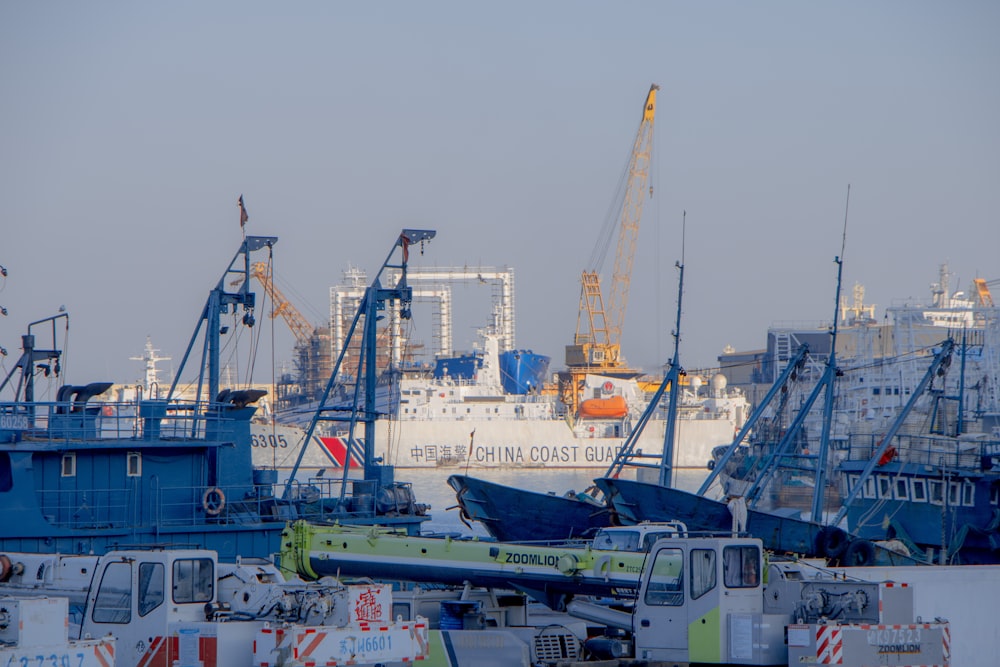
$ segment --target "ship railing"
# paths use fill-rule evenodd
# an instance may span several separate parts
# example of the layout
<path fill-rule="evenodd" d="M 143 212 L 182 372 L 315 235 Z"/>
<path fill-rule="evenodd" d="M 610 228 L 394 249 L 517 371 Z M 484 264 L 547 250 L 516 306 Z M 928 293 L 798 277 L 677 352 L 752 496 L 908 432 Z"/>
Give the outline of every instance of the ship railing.
<path fill-rule="evenodd" d="M 295 506 L 295 510 L 299 518 L 317 522 L 326 522 L 355 519 L 373 519 L 378 516 L 395 515 L 414 515 L 422 512 L 422 506 L 418 505 L 410 483 L 395 482 L 391 484 L 381 484 L 379 480 L 370 480 L 314 477 L 303 481 L 292 481 L 289 499 Z"/>
<path fill-rule="evenodd" d="M 252 487 L 247 485 L 214 487 L 196 486 L 182 486 L 162 487 L 154 483 L 145 487 L 140 483 L 141 477 L 134 477 L 135 482 L 118 488 L 103 488 L 44 490 L 36 491 L 39 508 L 48 525 L 75 530 L 131 529 L 147 526 L 170 528 L 193 526 L 259 523 L 264 522 L 278 522 L 295 517 L 282 509 L 268 487 Z"/>
<path fill-rule="evenodd" d="M 891 450 L 887 450 L 886 461 L 892 460 L 919 465 L 975 471 L 981 471 L 985 462 L 993 457 L 1000 456 L 1000 440 L 983 434 L 979 437 L 970 435 L 966 438 L 957 438 L 929 435 L 904 434 L 894 436 Z M 847 460 L 869 460 L 881 444 L 881 437 L 877 434 L 851 434 L 848 440 L 847 453 Z"/>
<path fill-rule="evenodd" d="M 202 403 L 160 402 L 136 403 L 88 403 L 84 407 L 65 402 L 0 403 L 0 428 L 10 428 L 19 435 L 14 439 L 29 439 L 33 441 L 51 441 L 54 445 L 62 442 L 137 439 L 203 440 L 218 432 L 222 424 L 232 422 L 223 409 Z"/>
<path fill-rule="evenodd" d="M 377 480 L 351 480 L 312 478 L 304 482 L 294 482 L 289 500 L 280 500 L 274 496 L 272 484 L 217 486 L 158 486 L 154 481 L 144 487 L 141 477 L 134 477 L 124 486 L 116 488 L 63 489 L 35 491 L 40 510 L 48 525 L 75 530 L 124 530 L 153 525 L 165 528 L 212 525 L 241 525 L 287 521 L 298 518 L 321 523 L 357 519 L 374 519 L 380 516 L 416 515 L 423 512 L 424 507 L 416 503 L 410 483 L 379 484 Z"/>

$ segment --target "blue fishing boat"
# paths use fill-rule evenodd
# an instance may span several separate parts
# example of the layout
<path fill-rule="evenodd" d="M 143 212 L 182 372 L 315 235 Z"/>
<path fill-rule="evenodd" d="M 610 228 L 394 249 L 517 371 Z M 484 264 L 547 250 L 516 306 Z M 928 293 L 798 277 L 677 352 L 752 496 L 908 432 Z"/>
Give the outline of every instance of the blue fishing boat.
<path fill-rule="evenodd" d="M 927 561 L 943 564 L 994 564 L 1000 561 L 1000 414 L 981 414 L 967 421 L 963 391 L 954 394 L 946 389 L 945 380 L 955 345 L 949 338 L 941 345 L 931 366 L 889 430 L 882 435 L 852 434 L 848 441 L 846 458 L 837 466 L 847 498 L 833 521 L 838 523 L 846 518 L 849 531 L 867 540 L 898 540 L 911 552 L 922 555 Z M 964 367 L 958 385 L 964 387 Z M 914 408 L 924 398 L 921 412 Z M 963 367 L 966 347 L 962 346 Z"/>
<path fill-rule="evenodd" d="M 416 533 L 426 517 L 407 486 L 394 482 L 390 471 L 366 458 L 365 479 L 289 479 L 280 498 L 274 492 L 278 479 L 276 470 L 253 467 L 250 422 L 264 390 L 220 387 L 220 348 L 231 326 L 221 318 L 229 313 L 235 326 L 253 327 L 257 302 L 250 288 L 250 254 L 273 251 L 277 237 L 247 236 L 208 298 L 167 398 L 125 404 L 97 401 L 112 385 L 108 382 L 58 386 L 54 401 L 39 401 L 40 383 L 62 384 L 63 353 L 58 344 L 60 333 L 68 332 L 69 314 L 61 313 L 29 324 L 22 341 L 22 353 L 0 386 L 13 392 L 14 400 L 0 402 L 0 503 L 9 518 L 0 523 L 0 551 L 97 554 L 131 545 L 192 545 L 217 551 L 221 559 L 269 555 L 277 551 L 286 520 L 297 518 L 369 525 L 395 525 Z M 177 383 L 199 338 L 203 352 L 192 399 L 178 398 Z M 403 248 L 402 281 L 391 292 L 404 309 L 409 302 L 405 282 L 406 248 L 410 241 L 422 241 L 434 234 L 405 229 L 393 249 Z M 384 294 L 373 288 L 371 301 L 384 307 Z M 364 421 L 355 405 L 353 421 Z"/>
<path fill-rule="evenodd" d="M 463 522 L 479 521 L 494 538 L 506 542 L 556 541 L 579 538 L 590 538 L 601 528 L 612 525 L 612 512 L 606 504 L 585 492 L 568 491 L 562 495 L 529 491 L 466 475 L 450 475 L 447 482 L 455 490 Z"/>

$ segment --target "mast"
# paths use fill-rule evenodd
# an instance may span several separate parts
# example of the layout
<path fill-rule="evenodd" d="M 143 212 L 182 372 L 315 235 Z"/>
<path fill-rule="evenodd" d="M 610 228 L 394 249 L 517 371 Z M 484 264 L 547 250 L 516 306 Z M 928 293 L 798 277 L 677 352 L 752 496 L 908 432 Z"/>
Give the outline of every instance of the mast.
<path fill-rule="evenodd" d="M 685 374 L 680 365 L 679 349 L 684 273 L 684 244 L 683 239 L 686 222 L 686 210 L 682 218 L 682 259 L 674 264 L 679 271 L 676 323 L 673 333 L 674 341 L 674 351 L 667 379 L 670 384 L 667 417 L 660 469 L 659 485 L 671 488 L 673 479 L 673 465 L 677 408 L 678 396 L 680 392 L 680 377 Z"/>
<path fill-rule="evenodd" d="M 320 421 L 348 423 L 347 454 L 343 463 L 343 482 L 341 489 L 341 501 L 345 495 L 352 457 L 360 458 L 364 467 L 364 479 L 385 487 L 393 482 L 393 468 L 374 457 L 376 421 L 378 414 L 376 395 L 377 375 L 377 323 L 382 317 L 378 313 L 385 310 L 390 302 L 398 309 L 398 318 L 406 320 L 411 318 L 412 289 L 406 280 L 410 245 L 427 243 L 437 235 L 435 230 L 404 229 L 395 241 L 377 274 L 365 292 L 348 332 L 324 391 L 320 397 L 318 407 L 307 430 L 296 461 L 285 487 L 284 497 L 289 498 L 306 450 Z M 358 370 L 354 384 L 351 408 L 327 407 L 326 403 L 338 380 L 345 356 L 362 317 L 361 344 Z M 386 269 L 397 269 L 399 278 L 394 286 L 383 287 L 380 280 Z M 359 444 L 355 437 L 355 430 L 359 420 L 364 426 L 364 439 Z M 401 257 L 398 263 L 391 262 L 398 247 Z M 340 465 L 324 447 L 324 452 L 334 465 Z M 346 410 L 349 414 L 331 414 Z"/>
<path fill-rule="evenodd" d="M 822 513 L 827 464 L 834 398 L 835 379 L 838 373 L 836 361 L 836 350 L 839 319 L 839 306 L 842 283 L 843 258 L 846 245 L 846 234 L 849 205 L 850 185 L 848 184 L 842 240 L 841 254 L 834 260 L 838 267 L 836 293 L 831 334 L 831 347 L 824 375 L 825 389 L 823 419 L 820 442 L 820 449 L 817 457 L 811 520 L 817 523 L 822 523 Z"/>

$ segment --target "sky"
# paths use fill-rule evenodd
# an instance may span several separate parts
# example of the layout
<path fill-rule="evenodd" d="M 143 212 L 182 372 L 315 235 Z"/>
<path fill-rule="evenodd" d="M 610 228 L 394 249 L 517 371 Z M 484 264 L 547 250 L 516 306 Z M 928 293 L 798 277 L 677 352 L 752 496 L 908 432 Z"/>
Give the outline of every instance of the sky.
<path fill-rule="evenodd" d="M 1000 3 L 990 1 L 698 2 L 170 2 L 0 2 L 0 263 L 9 274 L 0 280 L 2 371 L 9 371 L 28 323 L 67 309 L 65 376 L 68 383 L 138 380 L 146 336 L 174 366 L 183 354 L 208 296 L 241 243 L 237 198 L 243 194 L 249 215 L 246 233 L 279 236 L 273 258 L 276 284 L 310 322 L 321 324 L 329 315 L 329 291 L 349 265 L 375 272 L 403 228 L 436 229 L 438 238 L 411 257 L 411 266 L 509 266 L 515 269 L 517 346 L 552 356 L 556 370 L 576 329 L 581 277 L 605 224 L 619 222 L 610 207 L 634 142 L 647 90 L 655 82 L 659 90 L 650 175 L 653 197 L 645 201 L 621 343 L 628 362 L 652 372 L 672 356 L 679 259 L 685 267 L 680 356 L 685 368 L 711 366 L 727 344 L 739 351 L 764 348 L 767 327 L 778 322 L 816 323 L 833 317 L 838 255 L 843 257 L 844 294 L 859 282 L 878 311 L 906 299 L 925 300 L 943 262 L 951 268 L 953 289 L 965 289 L 973 277 L 1000 279 Z M 489 315 L 489 294 L 469 286 L 456 288 L 455 346 L 468 350 Z M 294 339 L 286 327 L 258 314 L 261 345 L 254 372 L 266 376 L 291 361 Z M 415 327 L 429 327 L 430 308 L 414 308 Z M 601 272 L 607 285 L 614 259 L 614 242 Z"/>

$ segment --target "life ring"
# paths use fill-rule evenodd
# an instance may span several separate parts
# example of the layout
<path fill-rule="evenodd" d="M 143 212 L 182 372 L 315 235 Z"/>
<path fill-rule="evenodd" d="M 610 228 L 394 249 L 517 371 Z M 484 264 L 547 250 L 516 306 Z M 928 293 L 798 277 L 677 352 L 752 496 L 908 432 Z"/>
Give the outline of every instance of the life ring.
<path fill-rule="evenodd" d="M 4 555 L 0 555 L 0 582 L 6 582 L 10 577 L 13 569 L 12 564 L 8 556 Z"/>
<path fill-rule="evenodd" d="M 852 541 L 845 551 L 842 564 L 847 567 L 860 567 L 872 565 L 875 559 L 875 549 L 873 543 L 867 540 L 860 539 Z"/>
<path fill-rule="evenodd" d="M 602 388 L 604 394 L 609 394 L 613 391 L 614 387 L 613 383 L 610 381 L 605 381 Z"/>
<path fill-rule="evenodd" d="M 226 500 L 224 492 L 219 487 L 209 487 L 204 492 L 202 500 L 202 505 L 206 514 L 210 516 L 216 516 L 221 513 L 225 506 Z"/>
<path fill-rule="evenodd" d="M 105 405 L 102 411 L 104 416 L 109 417 L 113 416 L 113 409 L 111 405 Z"/>

